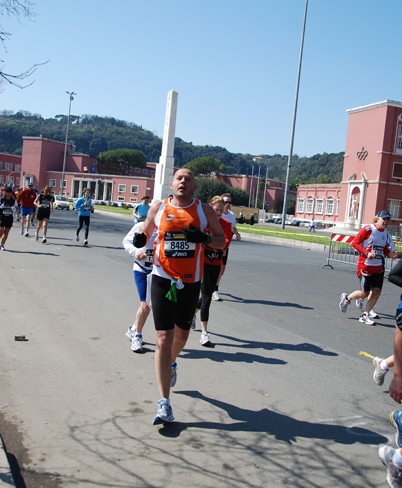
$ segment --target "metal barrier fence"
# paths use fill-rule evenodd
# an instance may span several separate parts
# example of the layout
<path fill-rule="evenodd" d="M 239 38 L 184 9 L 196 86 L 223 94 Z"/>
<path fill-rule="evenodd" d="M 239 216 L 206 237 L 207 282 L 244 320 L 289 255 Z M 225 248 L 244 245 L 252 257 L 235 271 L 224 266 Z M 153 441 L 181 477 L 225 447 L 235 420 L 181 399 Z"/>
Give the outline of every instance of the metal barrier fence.
<path fill-rule="evenodd" d="M 355 237 L 355 235 L 351 236 L 349 235 L 335 234 L 331 234 L 329 249 L 328 253 L 327 262 L 322 268 L 329 266 L 333 270 L 333 266 L 329 264 L 331 260 L 332 261 L 343 264 L 356 266 L 358 261 L 359 254 L 351 245 L 351 243 Z M 389 272 L 392 267 L 393 263 L 392 259 L 385 258 L 385 271 Z"/>

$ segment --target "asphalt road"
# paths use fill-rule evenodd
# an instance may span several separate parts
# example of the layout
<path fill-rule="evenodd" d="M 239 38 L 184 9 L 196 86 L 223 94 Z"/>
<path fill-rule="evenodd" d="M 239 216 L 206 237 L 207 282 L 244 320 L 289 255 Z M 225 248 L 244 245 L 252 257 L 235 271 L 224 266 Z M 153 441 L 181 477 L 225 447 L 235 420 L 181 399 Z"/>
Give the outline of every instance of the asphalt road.
<path fill-rule="evenodd" d="M 0 362 L 0 430 L 9 453 L 21 470 L 18 484 L 29 488 L 78 487 L 273 487 L 371 487 L 386 486 L 385 469 L 376 455 L 380 443 L 393 442 L 394 432 L 386 417 L 397 406 L 387 395 L 390 373 L 381 388 L 372 381 L 372 360 L 359 354 L 360 350 L 385 357 L 392 352 L 394 313 L 401 290 L 386 282 L 377 308 L 382 317 L 375 328 L 358 322 L 359 311 L 352 302 L 346 315 L 338 310 L 339 295 L 358 286 L 354 267 L 342 265 L 321 269 L 326 262 L 326 253 L 245 241 L 232 243 L 227 270 L 219 290 L 224 301 L 211 303 L 210 331 L 215 348 L 204 348 L 199 344 L 200 329 L 193 332 L 178 362 L 178 380 L 171 397 L 176 423 L 165 427 L 151 425 L 158 397 L 153 364 L 155 346 L 152 316 L 144 329 L 145 354 L 133 354 L 124 332 L 132 323 L 138 302 L 133 282 L 131 257 L 122 249 L 121 240 L 131 227 L 131 220 L 97 214 L 92 215 L 88 249 L 74 240 L 77 216 L 71 212 L 56 211 L 52 214 L 47 245 L 19 235 L 18 228 L 13 228 L 6 246 L 9 251 L 0 253 L 2 285 L 0 306 L 1 320 Z M 26 341 L 14 341 L 16 335 L 26 335 Z"/>

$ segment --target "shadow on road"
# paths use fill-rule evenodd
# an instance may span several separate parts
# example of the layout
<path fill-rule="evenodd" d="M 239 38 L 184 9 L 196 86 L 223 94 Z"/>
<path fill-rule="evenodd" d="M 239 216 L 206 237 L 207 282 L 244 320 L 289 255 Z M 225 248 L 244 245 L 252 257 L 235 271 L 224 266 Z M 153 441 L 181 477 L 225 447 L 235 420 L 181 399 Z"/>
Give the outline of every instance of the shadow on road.
<path fill-rule="evenodd" d="M 380 434 L 364 428 L 349 426 L 301 421 L 283 414 L 265 408 L 259 411 L 245 409 L 204 395 L 197 390 L 192 391 L 176 391 L 175 394 L 185 395 L 195 399 L 204 401 L 226 412 L 232 420 L 237 421 L 232 423 L 210 422 L 203 421 L 191 422 L 185 424 L 177 423 L 168 424 L 161 428 L 159 434 L 169 437 L 178 437 L 182 431 L 190 428 L 215 429 L 220 431 L 265 433 L 274 436 L 276 440 L 284 441 L 290 444 L 297 442 L 297 437 L 319 439 L 347 445 L 353 444 L 358 442 L 369 445 L 386 443 L 388 439 Z"/>

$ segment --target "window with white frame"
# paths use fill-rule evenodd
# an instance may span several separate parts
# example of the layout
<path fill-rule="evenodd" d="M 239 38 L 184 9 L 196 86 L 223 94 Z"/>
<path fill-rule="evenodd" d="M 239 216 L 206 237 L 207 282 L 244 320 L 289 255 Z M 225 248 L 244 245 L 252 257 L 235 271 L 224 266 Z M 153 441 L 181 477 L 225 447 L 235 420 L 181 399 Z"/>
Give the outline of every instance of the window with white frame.
<path fill-rule="evenodd" d="M 308 198 L 306 208 L 306 213 L 312 214 L 313 213 L 314 201 L 312 198 Z"/>
<path fill-rule="evenodd" d="M 21 164 L 15 164 L 15 172 L 21 172 Z"/>
<path fill-rule="evenodd" d="M 155 176 L 155 171 L 153 170 L 151 171 L 150 172 L 150 176 Z"/>
<path fill-rule="evenodd" d="M 124 197 L 122 196 L 118 196 L 117 199 L 117 201 L 124 201 Z"/>
<path fill-rule="evenodd" d="M 397 126 L 397 128 L 395 144 L 395 153 L 400 154 L 402 153 L 402 119 L 400 114 L 398 117 Z"/>
<path fill-rule="evenodd" d="M 136 172 L 134 173 L 140 173 L 140 168 L 136 167 L 135 167 L 134 171 Z"/>
<path fill-rule="evenodd" d="M 118 192 L 121 193 L 126 192 L 126 185 L 124 184 L 119 184 L 118 187 Z"/>
<path fill-rule="evenodd" d="M 4 182 L 4 175 L 1 174 L 0 177 L 0 183 L 3 184 Z"/>
<path fill-rule="evenodd" d="M 316 204 L 316 214 L 322 214 L 323 212 L 323 199 L 317 199 Z"/>
<path fill-rule="evenodd" d="M 299 213 L 303 213 L 304 211 L 304 199 L 302 198 L 298 198 L 297 207 L 297 212 Z"/>
<path fill-rule="evenodd" d="M 54 179 L 50 179 L 49 182 L 49 187 L 52 188 L 56 187 L 56 180 Z"/>
<path fill-rule="evenodd" d="M 131 196 L 130 201 L 130 202 L 135 203 L 139 202 L 138 201 L 138 198 L 132 198 Z"/>
<path fill-rule="evenodd" d="M 13 170 L 13 164 L 11 163 L 6 162 L 4 165 L 5 172 L 6 171 L 12 172 Z"/>
<path fill-rule="evenodd" d="M 331 198 L 330 198 L 326 200 L 326 205 L 325 214 L 328 215 L 333 215 L 334 209 L 334 200 Z"/>
<path fill-rule="evenodd" d="M 65 180 L 62 181 L 64 182 L 60 181 L 60 187 L 66 188 L 67 186 L 67 181 Z"/>
<path fill-rule="evenodd" d="M 388 210 L 391 215 L 392 219 L 393 218 L 399 219 L 401 215 L 400 213 L 401 209 L 401 201 L 399 200 L 388 200 Z"/>
<path fill-rule="evenodd" d="M 138 185 L 131 185 L 131 193 L 138 194 L 138 187 L 139 189 Z"/>
<path fill-rule="evenodd" d="M 145 167 L 142 171 L 143 174 L 148 174 L 148 169 L 145 169 Z"/>
<path fill-rule="evenodd" d="M 0 170 L 3 170 L 3 162 L 0 161 Z"/>

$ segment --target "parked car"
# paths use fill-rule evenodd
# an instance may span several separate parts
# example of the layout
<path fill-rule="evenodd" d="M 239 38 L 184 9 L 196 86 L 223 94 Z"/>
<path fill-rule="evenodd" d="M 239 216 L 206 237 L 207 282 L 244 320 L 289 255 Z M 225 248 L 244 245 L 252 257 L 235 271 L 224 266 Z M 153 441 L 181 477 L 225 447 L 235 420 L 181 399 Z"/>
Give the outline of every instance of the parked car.
<path fill-rule="evenodd" d="M 274 221 L 275 224 L 282 224 L 282 218 L 275 218 Z"/>
<path fill-rule="evenodd" d="M 301 221 L 297 219 L 294 219 L 291 223 L 292 226 L 300 226 Z"/>
<path fill-rule="evenodd" d="M 63 196 L 57 195 L 55 195 L 54 198 L 53 208 L 55 209 L 70 210 L 70 203 L 68 198 Z"/>
<path fill-rule="evenodd" d="M 272 217 L 265 219 L 265 222 L 268 223 L 274 223 L 275 219 Z"/>

